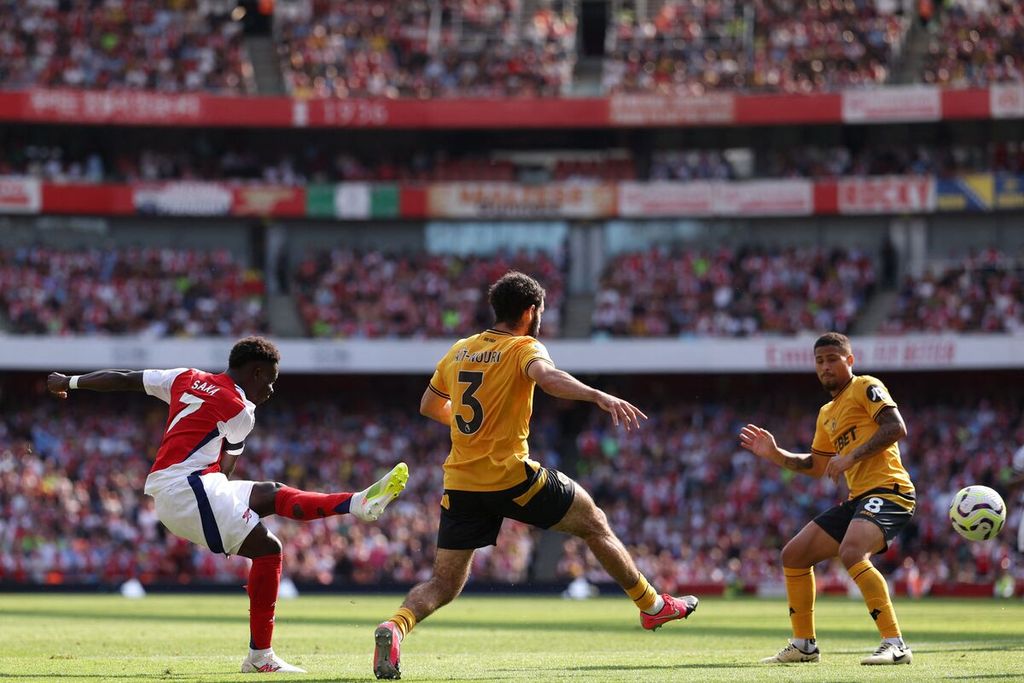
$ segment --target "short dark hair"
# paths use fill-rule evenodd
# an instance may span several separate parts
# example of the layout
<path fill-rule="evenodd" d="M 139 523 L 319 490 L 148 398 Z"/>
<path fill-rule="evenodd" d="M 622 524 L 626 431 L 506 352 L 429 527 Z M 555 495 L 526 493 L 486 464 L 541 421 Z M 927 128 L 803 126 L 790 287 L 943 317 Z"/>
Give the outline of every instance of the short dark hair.
<path fill-rule="evenodd" d="M 524 311 L 535 305 L 540 307 L 545 297 L 545 290 L 535 279 L 517 271 L 509 271 L 495 282 L 490 288 L 488 294 L 490 304 L 494 312 L 496 323 L 514 324 L 518 322 Z"/>
<path fill-rule="evenodd" d="M 815 341 L 813 348 L 816 350 L 821 347 L 828 346 L 835 346 L 847 353 L 852 353 L 852 347 L 848 337 L 840 333 L 832 331 L 824 334 Z"/>
<path fill-rule="evenodd" d="M 233 369 L 240 368 L 251 362 L 280 363 L 280 354 L 276 346 L 265 338 L 257 336 L 250 336 L 240 340 L 232 347 L 229 357 L 229 368 Z"/>

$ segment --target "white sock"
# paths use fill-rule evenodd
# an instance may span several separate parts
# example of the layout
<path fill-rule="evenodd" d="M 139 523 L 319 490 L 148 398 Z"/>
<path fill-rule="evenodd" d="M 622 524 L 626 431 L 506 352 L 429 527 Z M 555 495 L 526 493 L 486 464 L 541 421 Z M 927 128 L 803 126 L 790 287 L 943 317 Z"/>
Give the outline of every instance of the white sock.
<path fill-rule="evenodd" d="M 803 652 L 807 654 L 811 653 L 816 647 L 816 639 L 812 638 L 808 639 L 800 638 L 794 638 L 790 640 L 793 645 Z"/>
<path fill-rule="evenodd" d="M 897 646 L 901 648 L 905 648 L 905 644 L 902 637 L 893 637 L 889 638 L 884 638 L 883 641 L 885 643 L 889 643 Z"/>
<path fill-rule="evenodd" d="M 643 611 L 650 615 L 655 615 L 663 609 L 665 604 L 664 600 L 660 594 L 656 595 L 654 604 L 648 609 Z"/>
<path fill-rule="evenodd" d="M 257 657 L 272 653 L 273 652 L 272 648 L 260 649 L 254 649 L 250 648 L 250 656 L 254 658 Z"/>

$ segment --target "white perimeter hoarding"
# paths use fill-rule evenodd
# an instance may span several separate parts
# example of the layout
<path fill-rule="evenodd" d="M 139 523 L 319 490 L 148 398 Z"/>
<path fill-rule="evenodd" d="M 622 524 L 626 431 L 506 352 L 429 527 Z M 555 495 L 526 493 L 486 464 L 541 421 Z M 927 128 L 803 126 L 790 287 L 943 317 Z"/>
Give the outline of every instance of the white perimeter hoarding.
<path fill-rule="evenodd" d="M 546 340 L 546 344 L 556 364 L 571 372 L 613 374 L 668 373 L 813 372 L 813 335 L 793 338 L 672 340 Z M 125 338 L 0 336 L 0 369 L 41 371 L 50 370 L 82 371 L 103 368 L 164 368 L 189 366 L 216 371 L 224 368 L 233 339 L 159 340 Z M 998 335 L 911 335 L 902 337 L 863 337 L 853 339 L 858 371 L 915 370 L 1024 369 L 1024 336 Z M 441 356 L 448 350 L 452 340 L 367 341 L 321 340 L 279 340 L 283 373 L 395 374 L 422 374 L 429 376 Z"/>

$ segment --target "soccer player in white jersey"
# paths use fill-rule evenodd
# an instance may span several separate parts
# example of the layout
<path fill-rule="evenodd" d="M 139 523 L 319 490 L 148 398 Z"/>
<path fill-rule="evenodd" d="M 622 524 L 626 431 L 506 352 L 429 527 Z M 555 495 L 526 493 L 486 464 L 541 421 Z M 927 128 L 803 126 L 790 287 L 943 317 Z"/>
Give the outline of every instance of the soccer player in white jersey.
<path fill-rule="evenodd" d="M 51 373 L 47 381 L 49 392 L 65 400 L 72 390 L 145 392 L 171 405 L 160 448 L 145 484 L 145 493 L 154 498 L 158 518 L 173 533 L 218 553 L 242 555 L 252 560 L 247 587 L 250 600 L 250 648 L 240 670 L 244 673 L 305 673 L 276 656 L 271 647 L 275 609 L 282 569 L 282 544 L 259 520 L 273 514 L 304 521 L 348 513 L 366 521 L 376 521 L 390 502 L 403 490 L 408 478 L 408 467 L 402 462 L 369 488 L 357 493 L 321 493 L 298 490 L 276 482 L 259 482 L 228 479 L 254 425 L 256 406 L 271 398 L 278 375 L 279 351 L 270 341 L 259 337 L 249 337 L 236 342 L 230 353 L 227 372 L 216 374 L 193 369 L 102 370 L 78 376 Z"/>
<path fill-rule="evenodd" d="M 1024 445 L 1021 445 L 1014 454 L 1012 460 L 1012 478 L 1007 485 L 1009 496 L 1015 495 L 1018 490 L 1024 487 Z M 1024 553 L 1024 512 L 1022 510 L 1018 527 L 1018 552 Z M 1024 494 L 1020 499 L 1020 504 L 1024 507 Z"/>

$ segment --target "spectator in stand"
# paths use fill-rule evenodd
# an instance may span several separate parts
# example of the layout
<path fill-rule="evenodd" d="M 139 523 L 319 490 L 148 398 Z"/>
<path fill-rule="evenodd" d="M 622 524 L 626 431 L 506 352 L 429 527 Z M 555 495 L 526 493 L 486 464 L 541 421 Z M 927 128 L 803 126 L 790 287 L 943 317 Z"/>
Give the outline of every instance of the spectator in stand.
<path fill-rule="evenodd" d="M 804 330 L 823 329 L 848 330 L 873 288 L 876 274 L 872 258 L 858 251 L 838 249 L 830 251 L 818 248 L 771 250 L 753 248 L 705 250 L 696 249 L 672 250 L 666 247 L 654 247 L 647 251 L 618 255 L 607 264 L 595 300 L 592 329 L 595 335 L 654 337 L 677 336 L 752 336 L 768 334 L 793 334 Z"/>
<path fill-rule="evenodd" d="M 752 4 L 731 0 L 709 3 L 692 0 L 669 0 L 651 17 L 636 16 L 630 9 L 614 17 L 608 31 L 615 45 L 605 61 L 603 82 L 606 92 L 651 92 L 690 95 L 725 89 L 768 90 L 799 93 L 887 83 L 893 63 L 899 54 L 910 22 L 897 5 L 869 0 L 812 2 L 789 0 L 758 0 Z"/>
<path fill-rule="evenodd" d="M 102 90 L 141 90 L 178 93 L 203 91 L 230 94 L 255 93 L 252 68 L 244 49 L 241 24 L 207 10 L 208 3 L 191 0 L 115 0 L 100 3 L 89 0 L 33 0 L 27 2 L 0 0 L 0 88 L 63 87 Z"/>
<path fill-rule="evenodd" d="M 921 80 L 927 83 L 955 87 L 982 87 L 1000 83 L 1024 81 L 1024 5 L 1014 0 L 994 0 L 990 2 L 979 2 L 972 0 L 951 0 L 945 3 L 938 29 L 931 36 Z"/>
<path fill-rule="evenodd" d="M 908 277 L 904 283 L 893 309 L 879 330 L 886 333 L 925 332 L 974 332 L 1024 334 L 1024 253 L 1014 257 L 993 248 L 970 256 L 966 259 L 956 258 L 953 265 L 936 267 L 930 272 L 919 278 Z"/>
<path fill-rule="evenodd" d="M 312 336 L 354 338 L 411 337 L 450 337 L 472 333 L 494 323 L 485 292 L 492 282 L 509 270 L 520 270 L 531 274 L 545 283 L 547 294 L 542 333 L 545 337 L 558 336 L 560 329 L 560 313 L 565 287 L 563 271 L 555 257 L 542 253 L 462 257 L 419 253 L 404 255 L 337 249 L 330 252 L 310 255 L 297 266 L 293 290 L 297 295 L 299 310 Z"/>
<path fill-rule="evenodd" d="M 278 49 L 288 90 L 296 97 L 397 98 L 558 96 L 570 85 L 575 57 L 575 18 L 567 3 L 561 12 L 553 8 L 561 2 L 540 2 L 531 21 L 522 21 L 519 0 L 455 0 L 400 2 L 393 0 L 308 0 L 277 24 Z"/>
<path fill-rule="evenodd" d="M 5 318 L 11 331 L 20 334 L 135 334 L 153 337 L 178 336 L 237 336 L 265 331 L 267 324 L 263 308 L 264 280 L 260 272 L 242 267 L 227 250 L 201 251 L 165 248 L 66 251 L 45 247 L 0 248 L 0 314 Z"/>

